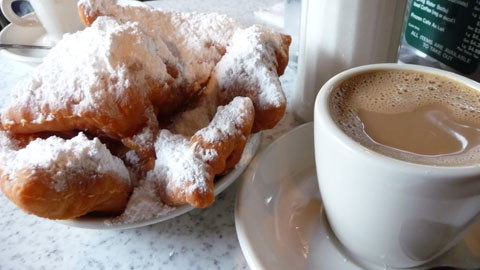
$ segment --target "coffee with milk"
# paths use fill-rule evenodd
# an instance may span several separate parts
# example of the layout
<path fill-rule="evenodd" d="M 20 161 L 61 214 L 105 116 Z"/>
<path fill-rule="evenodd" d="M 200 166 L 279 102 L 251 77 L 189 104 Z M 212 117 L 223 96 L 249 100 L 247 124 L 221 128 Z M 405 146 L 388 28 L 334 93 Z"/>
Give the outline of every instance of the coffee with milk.
<path fill-rule="evenodd" d="M 360 74 L 347 79 L 336 86 L 329 98 L 329 109 L 336 124 L 350 137 L 369 149 L 388 156 L 410 162 L 424 164 L 446 166 L 471 165 L 480 163 L 480 92 L 468 86 L 456 81 L 442 76 L 415 71 L 391 70 L 377 70 Z"/>

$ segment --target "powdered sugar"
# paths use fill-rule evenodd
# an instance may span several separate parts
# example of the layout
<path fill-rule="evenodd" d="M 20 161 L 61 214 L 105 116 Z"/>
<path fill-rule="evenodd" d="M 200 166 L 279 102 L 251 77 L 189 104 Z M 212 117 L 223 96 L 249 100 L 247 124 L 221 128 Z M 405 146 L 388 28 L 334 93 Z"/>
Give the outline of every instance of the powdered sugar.
<path fill-rule="evenodd" d="M 172 133 L 179 134 L 189 137 L 193 136 L 195 132 L 207 126 L 210 122 L 216 112 L 218 104 L 218 86 L 215 78 L 211 78 L 208 83 L 207 87 L 202 93 L 200 98 L 198 102 L 194 107 L 189 109 L 174 116 L 172 123 L 170 124 L 168 128 Z"/>
<path fill-rule="evenodd" d="M 165 185 L 168 191 L 186 188 L 185 193 L 190 194 L 196 190 L 205 192 L 208 189 L 206 181 L 211 177 L 208 171 L 208 166 L 205 161 L 212 158 L 213 153 L 209 152 L 207 157 L 202 155 L 201 151 L 197 151 L 195 145 L 190 145 L 188 139 L 181 135 L 172 134 L 169 130 L 161 130 L 156 142 L 155 143 L 155 148 L 157 156 L 154 169 L 148 172 L 147 177 L 147 181 L 158 181 L 160 185 Z"/>
<path fill-rule="evenodd" d="M 2 167 L 6 167 L 6 165 L 11 163 L 15 158 L 15 154 L 17 150 L 21 148 L 20 146 L 20 142 L 11 137 L 9 133 L 4 131 L 0 131 L 0 165 L 2 165 Z M 6 168 L 1 169 L 3 170 L 2 174 L 5 174 Z"/>
<path fill-rule="evenodd" d="M 120 159 L 112 155 L 105 145 L 100 142 L 97 138 L 90 140 L 82 133 L 69 140 L 65 140 L 56 136 L 52 136 L 46 139 L 37 139 L 31 142 L 24 148 L 20 149 L 17 142 L 11 139 L 10 135 L 6 132 L 0 131 L 0 161 L 2 165 L 2 174 L 8 176 L 9 181 L 14 181 L 17 177 L 17 172 L 25 168 L 41 169 L 52 173 L 52 187 L 57 191 L 62 191 L 67 184 L 67 181 L 76 181 L 69 176 L 72 172 L 90 174 L 90 173 L 103 174 L 112 174 L 126 181 L 131 181 L 126 167 Z"/>
<path fill-rule="evenodd" d="M 168 48 L 175 57 L 166 59 L 171 65 L 176 65 L 180 72 L 181 76 L 177 79 L 177 83 L 181 84 L 186 82 L 189 87 L 195 89 L 200 89 L 202 84 L 208 80 L 211 72 L 224 53 L 224 49 L 228 46 L 231 37 L 236 30 L 240 28 L 239 24 L 228 16 L 212 13 L 207 14 L 195 13 L 186 13 L 156 10 L 143 7 L 124 6 L 114 5 L 111 0 L 107 1 L 101 0 L 82 0 L 81 4 L 88 7 L 89 12 L 111 16 L 123 22 L 137 22 L 141 30 L 152 38 L 158 44 L 168 44 Z"/>
<path fill-rule="evenodd" d="M 88 12 L 92 14 L 98 11 L 111 17 L 98 17 L 92 26 L 81 32 L 66 36 L 45 60 L 28 82 L 15 90 L 12 107 L 25 104 L 38 114 L 33 116 L 38 122 L 53 119 L 55 110 L 66 109 L 80 115 L 87 110 L 93 112 L 106 109 L 112 114 L 116 114 L 117 103 L 123 93 L 133 86 L 140 92 L 139 99 L 149 94 L 143 93 L 148 77 L 158 81 L 166 81 L 170 75 L 167 71 L 167 65 L 174 65 L 181 71 L 174 84 L 200 90 L 210 77 L 211 73 L 218 61 L 216 80 L 226 89 L 234 79 L 254 89 L 260 87 L 261 91 L 254 99 L 262 106 L 281 103 L 283 96 L 275 69 L 275 46 L 280 47 L 280 35 L 255 27 L 242 30 L 234 21 L 222 15 L 168 12 L 149 10 L 149 16 L 145 16 L 145 8 L 124 8 L 112 5 L 112 1 L 97 1 L 79 0 L 80 4 L 88 5 Z M 163 204 L 157 192 L 159 185 L 166 185 L 168 190 L 182 189 L 186 193 L 210 189 L 206 182 L 213 177 L 209 172 L 208 161 L 214 160 L 218 155 L 214 149 L 202 149 L 187 138 L 197 131 L 204 141 L 213 143 L 226 137 L 239 134 L 238 127 L 243 125 L 245 108 L 252 107 L 249 98 L 235 98 L 228 106 L 220 107 L 210 125 L 205 128 L 216 110 L 217 92 L 201 102 L 209 104 L 182 115 L 186 122 L 177 126 L 177 132 L 187 136 L 177 135 L 167 130 L 162 130 L 155 143 L 157 159 L 153 170 L 147 173 L 146 179 L 140 180 L 123 214 L 111 222 L 128 223 L 154 218 L 166 214 L 173 209 Z M 26 159 L 22 152 L 33 151 L 58 153 L 40 161 L 33 156 L 27 166 L 52 166 L 69 155 L 74 155 L 66 170 L 57 166 L 59 180 L 63 172 L 85 166 L 90 172 L 102 173 L 105 168 L 120 168 L 118 174 L 123 179 L 129 179 L 125 165 L 115 157 L 96 139 L 89 143 L 84 142 L 85 136 L 81 134 L 70 141 L 54 137 L 44 140 L 36 140 L 24 149 L 18 150 L 14 141 L 5 141 L 0 137 L 0 146 L 10 144 L 7 148 L 18 151 L 3 151 L 0 155 L 0 162 L 20 157 Z M 148 128 L 132 137 L 133 141 L 140 145 L 151 143 L 157 134 Z M 125 156 L 126 163 L 137 164 L 140 160 L 136 152 L 130 151 Z M 57 190 L 63 189 L 62 184 L 60 180 L 54 185 Z M 191 123 L 197 121 L 201 123 L 193 128 Z"/>
<path fill-rule="evenodd" d="M 277 61 L 275 55 L 275 48 L 281 48 L 281 35 L 273 31 L 256 26 L 251 26 L 249 28 L 237 31 L 232 38 L 231 46 L 227 48 L 227 52 L 216 67 L 215 73 L 220 89 L 235 89 L 239 84 L 246 89 L 258 89 L 258 91 L 247 94 L 259 108 L 263 108 L 273 106 L 278 107 L 286 102 L 276 70 Z M 222 94 L 228 96 L 236 95 L 236 93 L 227 92 Z"/>
<path fill-rule="evenodd" d="M 252 108 L 251 100 L 249 98 L 241 97 L 236 97 L 226 106 L 219 106 L 215 115 L 211 122 L 206 128 L 202 129 L 195 134 L 200 135 L 204 141 L 213 143 L 217 141 L 221 141 L 227 137 L 237 134 L 239 134 L 242 132 L 237 128 L 243 125 L 246 115 L 251 114 L 248 108 Z"/>
<path fill-rule="evenodd" d="M 80 32 L 65 36 L 52 50 L 41 65 L 36 69 L 31 77 L 13 89 L 10 108 L 17 106 L 26 107 L 35 115 L 30 116 L 38 122 L 48 121 L 53 118 L 55 113 L 60 110 L 70 111 L 75 115 L 81 115 L 88 111 L 102 112 L 107 115 L 115 116 L 120 114 L 117 103 L 125 91 L 131 91 L 131 86 L 135 84 L 137 89 L 144 90 L 145 77 L 149 76 L 157 80 L 163 80 L 167 77 L 166 67 L 162 60 L 157 53 L 157 49 L 154 42 L 139 31 L 135 23 L 120 24 L 112 18 L 99 17 L 92 26 Z M 135 67 L 139 72 L 132 72 L 130 67 Z M 141 98 L 147 93 L 135 93 Z M 148 58 L 152 61 L 143 61 Z"/>
<path fill-rule="evenodd" d="M 114 1 L 112 0 L 93 1 L 89 0 L 78 0 L 77 4 L 78 6 L 82 6 L 84 10 L 88 16 L 93 16 L 97 13 L 101 14 L 105 13 L 109 6 L 113 5 Z"/>
<path fill-rule="evenodd" d="M 141 131 L 137 133 L 131 138 L 131 142 L 135 145 L 139 147 L 139 150 L 144 151 L 149 151 L 153 146 L 153 142 L 155 141 L 155 137 L 157 133 L 158 127 L 158 122 L 155 114 L 151 106 L 147 108 L 145 113 L 148 118 L 146 124 Z"/>
<path fill-rule="evenodd" d="M 125 156 L 126 161 L 130 164 L 138 164 L 140 160 L 139 156 L 138 155 L 134 150 L 131 150 L 127 152 Z"/>
<path fill-rule="evenodd" d="M 107 225 L 123 224 L 127 224 L 135 222 L 139 222 L 152 219 L 166 215 L 176 208 L 163 204 L 158 193 L 154 182 L 144 180 L 135 188 L 133 193 L 131 196 L 124 212 L 119 216 L 107 221 Z"/>
<path fill-rule="evenodd" d="M 184 79 L 191 89 L 201 89 L 201 84 L 206 83 L 216 65 L 216 74 L 221 89 L 231 89 L 232 85 L 241 81 L 245 88 L 260 89 L 258 93 L 250 96 L 256 105 L 262 108 L 273 106 L 279 107 L 286 102 L 276 71 L 275 49 L 282 48 L 282 39 L 280 34 L 257 25 L 244 29 L 239 23 L 227 16 L 214 13 L 205 14 L 197 13 L 186 13 L 156 10 L 140 7 L 125 7 L 114 5 L 111 1 L 95 0 L 82 0 L 91 3 L 92 8 L 98 7 L 98 13 L 114 17 L 124 22 L 133 21 L 138 22 L 139 28 L 159 44 L 166 43 L 175 59 L 168 60 L 169 63 L 177 65 L 181 75 L 176 82 L 181 83 Z M 227 54 L 223 55 L 226 49 Z"/>
<path fill-rule="evenodd" d="M 191 136 L 200 129 L 208 125 L 211 119 L 210 108 L 205 106 L 199 106 L 184 112 L 176 117 L 168 129 L 174 133 L 179 134 L 190 137 Z"/>
<path fill-rule="evenodd" d="M 155 143 L 155 148 L 157 157 L 154 169 L 147 173 L 147 181 L 156 182 L 168 193 L 175 193 L 180 190 L 188 195 L 194 192 L 204 193 L 210 188 L 212 176 L 210 173 L 211 169 L 208 162 L 213 161 L 219 157 L 219 153 L 213 148 L 204 149 L 197 141 L 188 139 L 184 135 L 173 134 L 168 130 L 161 130 L 159 135 Z M 203 142 L 208 142 L 217 147 L 220 141 L 228 140 L 229 137 L 241 134 L 241 127 L 243 127 L 245 119 L 249 116 L 253 117 L 253 106 L 251 100 L 245 97 L 237 97 L 227 105 L 218 107 L 216 114 L 207 127 L 203 128 L 194 134 L 194 138 L 201 137 Z M 224 156 L 220 158 L 226 158 L 229 156 Z"/>

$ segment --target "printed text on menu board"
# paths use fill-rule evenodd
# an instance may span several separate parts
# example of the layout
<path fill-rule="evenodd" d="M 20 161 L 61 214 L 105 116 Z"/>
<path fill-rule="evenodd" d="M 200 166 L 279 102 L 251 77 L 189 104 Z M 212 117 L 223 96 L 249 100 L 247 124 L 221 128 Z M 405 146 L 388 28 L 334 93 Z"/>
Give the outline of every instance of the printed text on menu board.
<path fill-rule="evenodd" d="M 405 37 L 408 44 L 441 62 L 465 74 L 471 74 L 476 70 L 480 60 L 480 0 L 413 0 L 410 8 L 409 15 L 405 31 Z"/>

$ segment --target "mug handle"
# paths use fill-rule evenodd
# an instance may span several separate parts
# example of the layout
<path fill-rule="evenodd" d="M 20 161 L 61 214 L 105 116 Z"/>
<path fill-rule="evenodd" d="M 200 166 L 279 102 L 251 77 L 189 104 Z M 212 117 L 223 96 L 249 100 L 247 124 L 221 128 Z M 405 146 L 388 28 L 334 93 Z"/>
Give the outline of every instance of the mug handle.
<path fill-rule="evenodd" d="M 1 10 L 5 17 L 6 18 L 11 22 L 18 25 L 23 26 L 37 26 L 41 25 L 36 16 L 32 19 L 27 19 L 20 17 L 16 15 L 12 8 L 12 3 L 18 0 L 0 0 L 0 4 Z"/>

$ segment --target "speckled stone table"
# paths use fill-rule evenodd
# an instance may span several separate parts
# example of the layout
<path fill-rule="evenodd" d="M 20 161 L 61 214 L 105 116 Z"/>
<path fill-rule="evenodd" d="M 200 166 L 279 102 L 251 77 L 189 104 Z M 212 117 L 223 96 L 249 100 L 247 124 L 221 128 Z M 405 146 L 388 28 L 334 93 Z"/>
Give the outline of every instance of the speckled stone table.
<path fill-rule="evenodd" d="M 128 230 L 92 230 L 69 227 L 52 221 L 25 214 L 0 194 L 0 270 L 16 269 L 249 269 L 241 251 L 235 230 L 234 211 L 238 180 L 217 197 L 215 203 L 207 209 L 193 211 L 162 223 Z M 0 54 L 0 106 L 4 104 L 10 87 L 32 70 L 33 66 L 13 61 Z M 254 20 L 253 11 L 276 1 L 252 1 L 242 0 L 232 2 L 222 1 L 222 7 L 217 10 L 242 19 L 247 23 Z M 167 0 L 169 1 L 154 1 L 152 6 L 175 10 L 177 4 L 184 10 L 215 11 L 214 0 L 198 1 Z M 299 124 L 288 111 L 286 116 L 276 128 L 262 134 L 261 150 L 279 136 Z M 289 100 L 295 86 L 296 65 L 291 63 L 281 80 Z"/>

